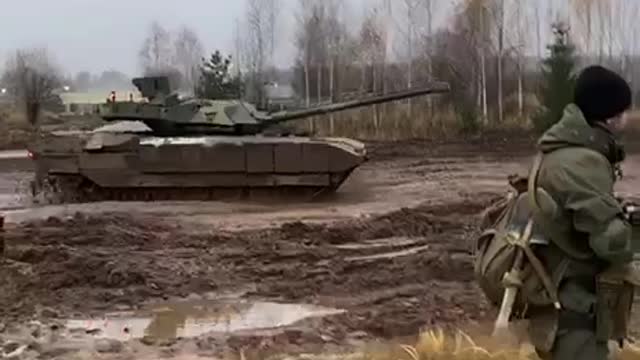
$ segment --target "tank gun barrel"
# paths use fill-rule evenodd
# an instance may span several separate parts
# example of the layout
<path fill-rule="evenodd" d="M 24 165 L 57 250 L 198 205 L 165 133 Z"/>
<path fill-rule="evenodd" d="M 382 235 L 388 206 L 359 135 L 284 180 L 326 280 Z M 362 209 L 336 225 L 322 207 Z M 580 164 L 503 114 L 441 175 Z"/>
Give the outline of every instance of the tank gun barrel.
<path fill-rule="evenodd" d="M 338 103 L 306 109 L 293 111 L 285 111 L 280 114 L 277 113 L 269 116 L 257 115 L 253 116 L 265 125 L 271 125 L 283 122 L 319 115 L 323 115 L 340 111 L 373 105 L 388 102 L 432 94 L 447 93 L 451 90 L 448 83 L 444 82 L 435 82 L 427 86 L 381 95 L 373 96 L 369 98 L 355 100 Z"/>

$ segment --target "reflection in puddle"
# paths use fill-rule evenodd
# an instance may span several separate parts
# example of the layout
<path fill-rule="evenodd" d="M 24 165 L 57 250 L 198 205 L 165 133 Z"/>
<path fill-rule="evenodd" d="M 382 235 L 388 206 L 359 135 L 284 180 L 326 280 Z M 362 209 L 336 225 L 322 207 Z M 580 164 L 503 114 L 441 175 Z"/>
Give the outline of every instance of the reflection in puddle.
<path fill-rule="evenodd" d="M 25 150 L 6 150 L 4 151 L 0 151 L 0 159 L 23 159 L 28 158 L 28 152 Z"/>
<path fill-rule="evenodd" d="M 14 194 L 10 195 L 0 194 L 0 210 L 5 210 L 3 211 L 10 210 L 19 209 L 27 205 L 28 205 L 28 201 L 25 196 L 17 195 Z"/>
<path fill-rule="evenodd" d="M 417 238 L 397 237 L 393 237 L 391 238 L 378 239 L 372 240 L 368 240 L 356 243 L 350 243 L 335 245 L 334 247 L 344 250 L 361 250 L 390 247 L 397 247 L 413 245 L 419 242 L 421 239 Z"/>
<path fill-rule="evenodd" d="M 91 333 L 98 337 L 112 338 L 124 341 L 137 338 L 148 337 L 159 339 L 194 337 L 208 333 L 223 333 L 283 327 L 311 317 L 319 317 L 339 314 L 345 312 L 341 310 L 301 304 L 284 304 L 264 302 L 213 302 L 202 301 L 177 303 L 154 307 L 142 312 L 110 314 L 101 319 L 69 320 L 66 327 L 71 330 L 80 330 L 84 333 Z"/>

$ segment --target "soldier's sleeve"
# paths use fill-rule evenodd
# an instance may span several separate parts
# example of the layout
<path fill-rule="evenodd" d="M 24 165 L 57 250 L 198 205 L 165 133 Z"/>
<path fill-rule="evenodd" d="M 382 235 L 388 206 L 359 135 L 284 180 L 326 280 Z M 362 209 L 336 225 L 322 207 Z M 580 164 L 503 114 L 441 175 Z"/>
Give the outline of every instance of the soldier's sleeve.
<path fill-rule="evenodd" d="M 563 207 L 571 212 L 576 230 L 589 234 L 589 244 L 599 258 L 612 263 L 625 263 L 631 261 L 633 257 L 631 227 L 624 217 L 623 209 L 620 204 L 615 198 L 613 192 L 614 181 L 610 164 L 600 155 L 589 151 L 580 154 L 570 161 L 564 163 L 559 172 L 562 184 L 565 202 Z"/>

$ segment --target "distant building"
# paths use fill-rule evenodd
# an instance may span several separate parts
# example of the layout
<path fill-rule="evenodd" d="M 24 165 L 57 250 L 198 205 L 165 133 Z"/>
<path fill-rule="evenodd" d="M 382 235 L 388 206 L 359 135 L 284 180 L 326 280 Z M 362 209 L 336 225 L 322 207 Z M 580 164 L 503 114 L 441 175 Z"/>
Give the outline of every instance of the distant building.
<path fill-rule="evenodd" d="M 62 100 L 64 107 L 64 113 L 77 115 L 90 114 L 96 113 L 99 105 L 106 103 L 107 99 L 111 93 L 110 91 L 90 91 L 86 92 L 62 92 L 58 94 Z M 116 96 L 116 101 L 125 101 L 131 99 L 135 102 L 139 102 L 143 100 L 142 96 L 138 91 L 124 90 L 115 90 Z"/>
<path fill-rule="evenodd" d="M 273 83 L 268 83 L 263 87 L 265 96 L 266 106 L 268 111 L 279 111 L 294 107 L 299 103 L 299 99 L 295 91 L 292 86 L 284 84 Z"/>

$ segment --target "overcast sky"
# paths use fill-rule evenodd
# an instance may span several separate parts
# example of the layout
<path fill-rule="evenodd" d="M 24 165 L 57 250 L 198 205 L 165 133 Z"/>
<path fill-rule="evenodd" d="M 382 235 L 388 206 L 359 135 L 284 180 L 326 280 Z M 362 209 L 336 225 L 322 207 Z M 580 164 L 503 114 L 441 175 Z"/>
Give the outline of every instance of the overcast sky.
<path fill-rule="evenodd" d="M 244 0 L 0 0 L 6 3 L 0 12 L 0 68 L 4 63 L 7 55 L 17 48 L 46 46 L 66 73 L 73 74 L 83 70 L 98 73 L 111 68 L 133 76 L 139 73 L 137 55 L 151 22 L 156 20 L 169 30 L 174 30 L 186 24 L 198 33 L 208 53 L 218 48 L 227 53 L 233 53 L 233 35 L 236 18 L 242 17 L 244 10 Z M 279 35 L 276 62 L 285 66 L 295 52 L 292 46 L 297 0 L 280 0 L 282 5 L 279 21 Z M 347 0 L 346 19 L 351 26 L 356 26 L 370 0 Z M 437 22 L 445 21 L 449 9 L 441 9 Z M 402 0 L 392 0 L 399 6 Z M 443 0 L 438 4 L 451 4 Z"/>
<path fill-rule="evenodd" d="M 187 25 L 199 35 L 208 53 L 218 48 L 229 54 L 234 51 L 233 37 L 235 20 L 244 14 L 244 0 L 2 0 L 7 2 L 0 12 L 0 67 L 4 64 L 6 57 L 17 48 L 46 46 L 66 72 L 90 71 L 96 73 L 112 68 L 132 75 L 138 72 L 137 53 L 147 33 L 150 23 L 156 20 L 168 30 L 178 29 L 181 25 Z M 279 23 L 280 40 L 276 60 L 283 61 L 289 60 L 293 54 L 292 31 L 295 21 L 294 5 L 297 0 L 280 0 L 282 8 Z M 356 14 L 361 13 L 364 0 L 348 0 L 349 6 L 355 8 Z"/>
<path fill-rule="evenodd" d="M 66 70 L 74 73 L 83 70 L 98 72 L 112 68 L 131 74 L 137 72 L 137 63 L 136 54 L 142 43 L 150 23 L 156 19 L 168 29 L 177 28 L 183 24 L 188 25 L 198 33 L 208 51 L 218 48 L 228 51 L 232 48 L 232 36 L 235 17 L 242 14 L 244 5 L 242 0 L 29 0 L 12 0 L 3 6 L 0 16 L 0 56 L 3 64 L 7 54 L 17 47 L 46 46 L 54 53 L 58 62 Z"/>
<path fill-rule="evenodd" d="M 47 47 L 65 72 L 74 74 L 80 71 L 101 72 L 112 68 L 134 76 L 138 71 L 137 54 L 152 22 L 157 21 L 168 30 L 176 30 L 183 25 L 189 26 L 199 35 L 208 53 L 218 48 L 229 54 L 234 51 L 233 36 L 236 19 L 243 17 L 245 10 L 245 0 L 7 0 L 0 13 L 0 67 L 4 64 L 6 57 L 18 48 L 33 47 Z M 276 60 L 281 65 L 288 65 L 294 53 L 293 36 L 298 0 L 279 0 L 281 8 L 279 12 Z M 358 26 L 358 19 L 362 17 L 366 8 L 379 0 L 347 0 L 343 9 L 348 26 Z"/>

